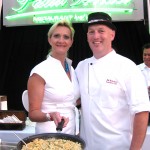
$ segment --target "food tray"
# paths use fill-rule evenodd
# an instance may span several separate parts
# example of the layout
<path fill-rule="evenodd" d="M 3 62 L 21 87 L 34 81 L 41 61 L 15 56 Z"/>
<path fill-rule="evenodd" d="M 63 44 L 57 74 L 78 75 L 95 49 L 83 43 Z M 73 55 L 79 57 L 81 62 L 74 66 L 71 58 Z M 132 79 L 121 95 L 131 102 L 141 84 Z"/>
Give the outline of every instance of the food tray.
<path fill-rule="evenodd" d="M 18 119 L 22 121 L 22 123 L 0 123 L 0 130 L 23 130 L 24 129 L 26 125 L 25 122 L 27 117 L 25 111 L 14 111 L 4 110 L 0 110 L 0 119 L 3 119 L 5 117 L 15 115 Z"/>

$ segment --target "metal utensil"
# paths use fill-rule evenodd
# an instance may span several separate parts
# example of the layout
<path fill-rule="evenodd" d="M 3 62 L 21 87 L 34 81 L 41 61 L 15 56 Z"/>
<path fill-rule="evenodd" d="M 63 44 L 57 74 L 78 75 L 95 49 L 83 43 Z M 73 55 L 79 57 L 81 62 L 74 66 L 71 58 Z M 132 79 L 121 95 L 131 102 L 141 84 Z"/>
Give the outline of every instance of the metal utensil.
<path fill-rule="evenodd" d="M 62 130 L 65 120 L 63 119 L 62 118 L 60 123 L 59 121 L 57 128 L 56 127 L 57 133 L 60 133 Z"/>
<path fill-rule="evenodd" d="M 20 137 L 13 131 L 14 135 L 24 143 L 26 147 L 26 150 L 28 148 L 27 145 L 27 143 Z"/>

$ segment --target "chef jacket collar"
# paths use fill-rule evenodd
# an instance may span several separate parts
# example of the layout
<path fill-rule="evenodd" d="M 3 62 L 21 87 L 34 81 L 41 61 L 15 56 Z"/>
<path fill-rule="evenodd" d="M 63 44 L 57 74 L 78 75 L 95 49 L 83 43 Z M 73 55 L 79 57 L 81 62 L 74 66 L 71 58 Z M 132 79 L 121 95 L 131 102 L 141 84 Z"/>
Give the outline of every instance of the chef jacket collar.
<path fill-rule="evenodd" d="M 92 61 L 88 63 L 93 63 L 94 64 L 95 63 L 102 62 L 108 59 L 108 60 L 113 57 L 114 54 L 116 54 L 116 51 L 114 49 L 106 55 L 101 58 L 97 59 L 93 56 L 90 61 Z"/>

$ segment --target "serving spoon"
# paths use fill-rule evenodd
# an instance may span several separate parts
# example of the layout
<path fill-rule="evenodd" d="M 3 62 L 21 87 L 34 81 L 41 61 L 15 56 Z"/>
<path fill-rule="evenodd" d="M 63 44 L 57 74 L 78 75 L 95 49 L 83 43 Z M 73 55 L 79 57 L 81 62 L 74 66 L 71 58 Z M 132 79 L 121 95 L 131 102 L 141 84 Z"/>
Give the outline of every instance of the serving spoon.
<path fill-rule="evenodd" d="M 26 142 L 13 131 L 14 135 L 19 139 L 25 144 L 27 150 L 28 150 L 28 147 Z"/>

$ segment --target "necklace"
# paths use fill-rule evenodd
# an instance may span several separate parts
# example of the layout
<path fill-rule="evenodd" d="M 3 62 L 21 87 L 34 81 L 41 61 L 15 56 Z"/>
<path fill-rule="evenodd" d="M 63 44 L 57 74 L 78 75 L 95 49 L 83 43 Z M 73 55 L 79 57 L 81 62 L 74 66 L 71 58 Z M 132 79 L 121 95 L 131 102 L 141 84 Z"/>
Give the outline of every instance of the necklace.
<path fill-rule="evenodd" d="M 65 59 L 65 72 L 68 73 L 69 71 L 69 67 L 67 61 Z"/>

